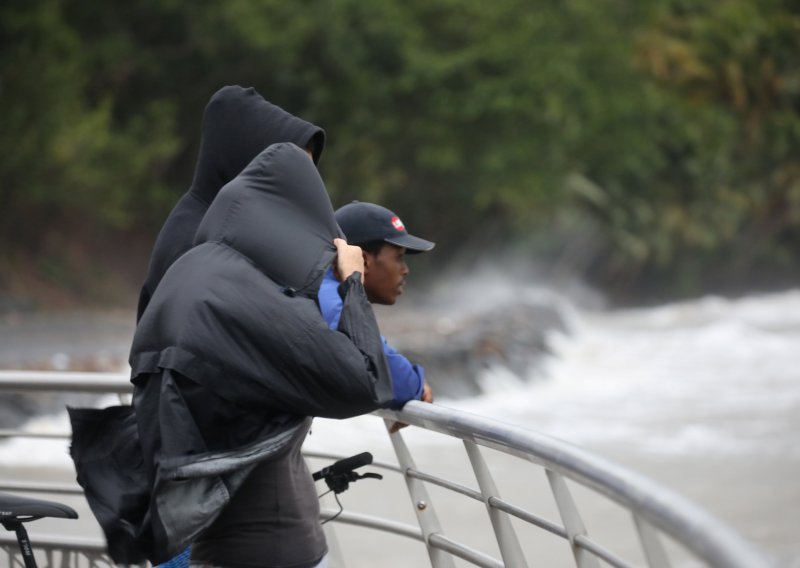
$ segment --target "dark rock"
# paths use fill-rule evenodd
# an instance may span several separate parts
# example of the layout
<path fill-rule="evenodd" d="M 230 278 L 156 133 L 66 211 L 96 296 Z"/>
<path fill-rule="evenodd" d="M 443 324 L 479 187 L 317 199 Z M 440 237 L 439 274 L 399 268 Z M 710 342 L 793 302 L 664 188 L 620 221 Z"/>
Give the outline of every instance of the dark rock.
<path fill-rule="evenodd" d="M 485 383 L 502 371 L 515 377 L 521 382 L 533 380 L 540 376 L 541 365 L 551 353 L 548 340 L 551 333 L 569 333 L 564 307 L 547 300 L 509 298 L 504 300 L 452 311 L 445 316 L 436 316 L 425 310 L 418 310 L 391 318 L 387 313 L 381 319 L 381 327 L 391 344 L 413 362 L 421 364 L 425 368 L 426 376 L 437 397 L 464 398 L 480 394 L 492 385 Z"/>

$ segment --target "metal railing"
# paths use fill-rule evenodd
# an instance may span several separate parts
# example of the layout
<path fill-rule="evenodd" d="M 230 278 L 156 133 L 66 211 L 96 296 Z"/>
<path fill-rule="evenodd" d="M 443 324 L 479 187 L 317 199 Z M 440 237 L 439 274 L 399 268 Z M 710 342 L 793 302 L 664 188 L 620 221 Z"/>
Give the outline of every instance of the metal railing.
<path fill-rule="evenodd" d="M 685 499 L 642 476 L 567 443 L 536 432 L 445 407 L 411 401 L 399 412 L 379 411 L 374 414 L 389 426 L 397 420 L 461 442 L 478 485 L 472 488 L 418 468 L 401 430 L 389 435 L 398 464 L 376 462 L 372 465 L 403 477 L 416 514 L 417 526 L 377 516 L 323 509 L 322 518 L 336 517 L 333 522 L 381 531 L 423 542 L 433 568 L 455 568 L 457 558 L 473 566 L 522 568 L 536 563 L 526 556 L 514 525 L 522 522 L 565 542 L 577 568 L 648 566 L 654 568 L 674 566 L 663 537 L 667 536 L 689 553 L 693 562 L 721 568 L 759 568 L 771 566 L 764 556 L 725 525 Z M 590 536 L 570 487 L 572 483 L 608 499 L 630 513 L 644 561 L 635 565 Z M 484 449 L 494 450 L 544 469 L 560 520 L 551 520 L 514 502 L 501 498 Z M 497 558 L 449 535 L 443 528 L 428 490 L 433 485 L 484 505 L 501 557 Z M 131 385 L 123 375 L 107 373 L 63 373 L 0 371 L 0 392 L 49 391 L 129 394 Z M 103 542 L 33 535 L 32 543 L 43 550 L 94 557 L 103 549 Z M 0 481 L 0 490 L 81 494 L 80 487 L 61 484 Z M 54 434 L 1 430 L 0 439 L 16 436 L 68 438 L 68 433 Z M 338 459 L 344 456 L 331 453 L 306 452 L 307 458 Z M 13 555 L 12 539 L 0 537 L 0 550 Z M 337 553 L 331 563 L 345 565 Z"/>

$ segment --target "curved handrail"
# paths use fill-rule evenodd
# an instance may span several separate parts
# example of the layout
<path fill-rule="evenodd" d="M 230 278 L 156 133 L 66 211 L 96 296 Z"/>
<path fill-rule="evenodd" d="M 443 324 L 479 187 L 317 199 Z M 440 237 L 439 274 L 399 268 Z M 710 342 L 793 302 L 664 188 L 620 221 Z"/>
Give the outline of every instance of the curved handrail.
<path fill-rule="evenodd" d="M 411 401 L 399 412 L 383 410 L 376 413 L 389 420 L 396 420 L 501 451 L 538 464 L 595 490 L 630 510 L 635 512 L 682 544 L 712 566 L 736 568 L 755 568 L 770 565 L 760 552 L 719 521 L 691 502 L 676 493 L 662 487 L 645 477 L 566 442 L 528 429 L 441 406 Z"/>
<path fill-rule="evenodd" d="M 129 394 L 132 390 L 132 386 L 127 377 L 121 373 L 101 372 L 71 372 L 49 371 L 7 371 L 0 371 L 0 391 L 35 392 L 53 391 L 62 392 L 75 392 L 101 394 Z"/>
<path fill-rule="evenodd" d="M 382 518 L 350 513 L 341 514 L 335 521 L 392 533 L 425 542 L 434 568 L 453 566 L 452 556 L 458 556 L 478 566 L 525 566 L 526 562 L 507 517 L 513 516 L 571 543 L 578 567 L 596 567 L 598 557 L 613 566 L 625 567 L 629 565 L 588 536 L 562 477 L 598 492 L 632 512 L 649 566 L 670 566 L 652 526 L 668 535 L 711 566 L 722 568 L 766 568 L 770 565 L 760 552 L 723 524 L 689 501 L 642 476 L 573 445 L 529 429 L 442 406 L 411 401 L 400 411 L 381 410 L 374 413 L 389 425 L 399 421 L 463 441 L 480 486 L 477 490 L 419 471 L 414 464 L 401 431 L 390 434 L 400 466 L 380 462 L 373 465 L 404 476 L 418 515 L 419 528 Z M 478 447 L 490 448 L 536 464 L 545 469 L 564 524 L 560 526 L 499 498 Z M 472 499 L 483 501 L 487 506 L 503 559 L 497 560 L 450 538 L 439 527 L 433 507 L 424 488 L 424 484 L 435 484 Z M 117 373 L 78 373 L 19 371 L 0 371 L 0 392 L 32 392 L 49 391 L 130 394 L 131 386 L 126 377 Z M 10 484 L 18 490 L 72 493 L 81 489 L 57 484 Z M 307 451 L 308 458 L 337 459 L 342 455 Z M 51 437 L 55 434 L 15 432 L 17 436 Z M 3 431 L 1 438 L 12 434 Z"/>

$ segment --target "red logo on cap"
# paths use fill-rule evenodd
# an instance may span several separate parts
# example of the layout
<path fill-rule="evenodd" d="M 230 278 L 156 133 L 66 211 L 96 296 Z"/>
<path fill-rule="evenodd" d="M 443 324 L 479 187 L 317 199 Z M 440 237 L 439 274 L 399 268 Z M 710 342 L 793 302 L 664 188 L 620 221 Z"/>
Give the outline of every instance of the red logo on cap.
<path fill-rule="evenodd" d="M 401 220 L 396 216 L 392 217 L 391 222 L 394 228 L 398 231 L 405 231 L 405 228 Z"/>

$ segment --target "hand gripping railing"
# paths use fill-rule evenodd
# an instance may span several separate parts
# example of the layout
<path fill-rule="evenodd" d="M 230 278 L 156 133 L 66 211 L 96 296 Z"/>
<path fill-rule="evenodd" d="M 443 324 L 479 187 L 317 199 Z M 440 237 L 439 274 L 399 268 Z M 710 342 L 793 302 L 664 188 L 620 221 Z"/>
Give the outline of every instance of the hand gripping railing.
<path fill-rule="evenodd" d="M 721 568 L 765 568 L 771 565 L 760 553 L 728 528 L 685 499 L 641 476 L 574 446 L 533 431 L 441 406 L 412 401 L 401 412 L 379 411 L 374 414 L 384 419 L 387 427 L 399 421 L 462 441 L 477 482 L 477 490 L 418 469 L 401 430 L 390 436 L 399 465 L 377 462 L 372 465 L 402 475 L 406 483 L 419 526 L 415 527 L 394 520 L 345 511 L 336 517 L 335 522 L 383 531 L 424 542 L 433 568 L 454 568 L 456 556 L 475 566 L 521 568 L 530 565 L 510 520 L 515 518 L 564 540 L 571 550 L 577 568 L 599 568 L 602 563 L 619 568 L 629 568 L 633 566 L 590 537 L 567 484 L 567 479 L 604 496 L 631 512 L 645 558 L 645 567 L 662 568 L 673 566 L 661 539 L 661 533 L 669 536 L 709 566 Z M 544 468 L 561 520 L 559 524 L 501 498 L 481 448 L 496 450 Z M 429 483 L 484 504 L 502 557 L 497 559 L 449 536 L 440 522 L 427 489 Z M 55 391 L 127 394 L 131 386 L 123 375 L 108 373 L 57 373 L 0 371 L 0 392 Z M 0 483 L 0 490 L 80 494 L 80 488 L 61 484 L 10 482 Z M 60 538 L 43 539 L 40 535 L 32 540 L 47 550 L 58 548 L 83 550 L 96 555 L 99 543 L 74 540 L 71 544 Z M 15 436 L 68 438 L 68 434 L 50 434 L 0 430 L 0 439 Z M 339 459 L 341 455 L 306 451 L 311 458 Z M 9 551 L 5 541 L 0 537 L 0 548 Z M 333 517 L 333 511 L 323 510 L 323 517 Z"/>

